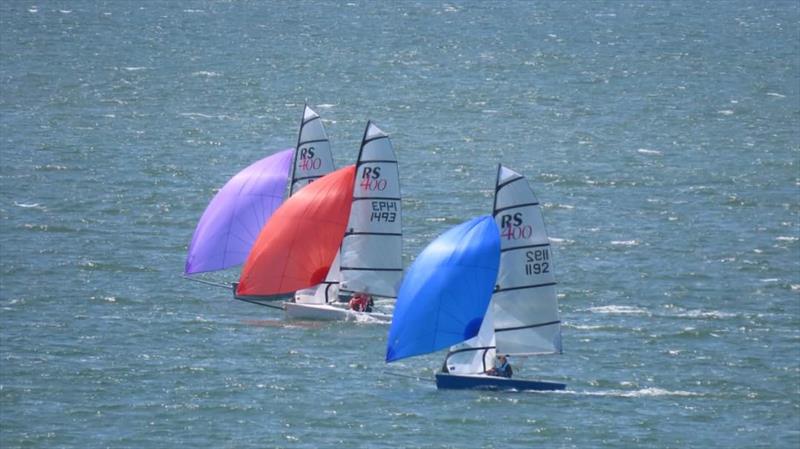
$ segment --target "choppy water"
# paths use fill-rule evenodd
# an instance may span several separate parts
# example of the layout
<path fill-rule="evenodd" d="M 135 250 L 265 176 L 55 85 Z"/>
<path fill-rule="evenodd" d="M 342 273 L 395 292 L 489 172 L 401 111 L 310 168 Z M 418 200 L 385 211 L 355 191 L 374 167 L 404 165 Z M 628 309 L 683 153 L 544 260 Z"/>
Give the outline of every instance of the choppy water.
<path fill-rule="evenodd" d="M 0 447 L 477 447 L 798 448 L 800 439 L 800 7 L 795 1 L 598 2 L 359 2 L 26 2 L 0 1 Z M 339 165 L 353 161 L 367 118 L 391 134 L 399 159 L 404 194 L 406 263 L 446 227 L 490 210 L 495 167 L 500 161 L 525 174 L 543 202 L 559 279 L 565 355 L 527 362 L 523 370 L 532 377 L 568 382 L 567 392 L 509 394 L 436 391 L 431 378 L 443 354 L 412 359 L 388 368 L 382 363 L 387 327 L 373 324 L 285 325 L 274 311 L 231 300 L 227 292 L 179 279 L 194 224 L 217 187 L 250 162 L 292 144 L 305 100 L 323 114 Z"/>

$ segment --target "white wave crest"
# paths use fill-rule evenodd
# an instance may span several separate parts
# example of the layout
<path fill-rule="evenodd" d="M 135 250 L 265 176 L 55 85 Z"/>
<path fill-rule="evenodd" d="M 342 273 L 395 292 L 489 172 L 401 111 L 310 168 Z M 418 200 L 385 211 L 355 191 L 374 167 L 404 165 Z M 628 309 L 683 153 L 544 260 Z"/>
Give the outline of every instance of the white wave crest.
<path fill-rule="evenodd" d="M 630 306 L 626 306 L 611 305 L 607 306 L 592 307 L 587 310 L 593 313 L 603 314 L 622 315 L 645 315 L 649 313 L 647 310 L 641 308 Z"/>
<path fill-rule="evenodd" d="M 636 149 L 639 154 L 654 155 L 662 155 L 661 151 L 643 148 Z"/>
<path fill-rule="evenodd" d="M 634 240 L 618 240 L 610 241 L 611 245 L 620 246 L 636 246 L 640 244 L 641 243 L 637 240 L 633 239 Z"/>
<path fill-rule="evenodd" d="M 596 391 L 592 391 L 574 392 L 577 394 L 592 396 L 623 397 L 628 398 L 653 397 L 670 396 L 691 397 L 704 395 L 701 393 L 679 390 L 673 391 L 655 387 L 649 387 L 636 390 L 618 390 Z"/>

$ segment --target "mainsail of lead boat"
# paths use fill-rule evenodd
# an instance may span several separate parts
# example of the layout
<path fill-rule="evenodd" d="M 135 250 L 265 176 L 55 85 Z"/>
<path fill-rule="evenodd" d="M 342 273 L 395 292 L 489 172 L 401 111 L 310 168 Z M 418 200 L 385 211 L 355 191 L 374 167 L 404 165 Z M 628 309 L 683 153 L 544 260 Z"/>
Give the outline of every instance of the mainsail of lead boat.
<path fill-rule="evenodd" d="M 242 170 L 225 184 L 210 202 L 199 221 L 190 244 L 184 271 L 185 275 L 222 270 L 242 264 L 246 259 L 261 229 L 284 200 L 288 181 L 290 194 L 319 177 L 334 170 L 329 142 L 319 115 L 306 105 L 299 129 L 297 151 L 286 149 L 263 159 Z"/>
<path fill-rule="evenodd" d="M 550 246 L 539 202 L 524 177 L 518 173 L 500 165 L 497 173 L 493 214 L 501 234 L 501 262 L 492 301 L 478 336 L 451 348 L 445 360 L 443 372 L 436 375 L 438 388 L 481 388 L 546 390 L 563 389 L 564 385 L 558 383 L 508 379 L 479 375 L 492 367 L 495 354 L 502 354 L 513 357 L 561 353 L 561 335 Z"/>
<path fill-rule="evenodd" d="M 243 268 L 240 280 L 235 289 L 235 295 L 242 299 L 259 300 L 281 299 L 286 295 L 321 282 L 330 268 L 345 232 L 352 202 L 352 194 L 356 168 L 351 165 L 324 176 L 299 191 L 278 208 L 262 230 Z"/>
<path fill-rule="evenodd" d="M 419 255 L 409 268 L 401 284 L 387 341 L 386 362 L 392 362 L 405 358 L 435 351 L 474 337 L 478 333 L 489 305 L 500 259 L 500 246 L 498 229 L 490 215 L 475 218 L 450 229 L 430 243 Z"/>

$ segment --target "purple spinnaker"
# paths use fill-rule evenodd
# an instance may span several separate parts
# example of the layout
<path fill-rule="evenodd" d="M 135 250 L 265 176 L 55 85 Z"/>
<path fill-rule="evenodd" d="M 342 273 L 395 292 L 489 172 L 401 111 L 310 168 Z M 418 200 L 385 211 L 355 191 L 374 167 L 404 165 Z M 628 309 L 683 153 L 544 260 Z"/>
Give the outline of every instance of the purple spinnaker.
<path fill-rule="evenodd" d="M 250 165 L 228 181 L 210 202 L 199 221 L 190 244 L 184 274 L 190 274 L 220 270 L 241 264 L 245 261 L 262 228 L 283 201 L 292 162 L 293 149 L 289 148 L 274 154 Z"/>

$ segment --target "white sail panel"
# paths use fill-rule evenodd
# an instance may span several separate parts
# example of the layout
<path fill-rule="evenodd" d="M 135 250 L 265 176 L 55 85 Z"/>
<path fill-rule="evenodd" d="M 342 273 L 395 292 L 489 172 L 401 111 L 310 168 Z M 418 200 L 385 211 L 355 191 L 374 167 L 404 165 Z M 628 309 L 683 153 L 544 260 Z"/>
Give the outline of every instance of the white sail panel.
<path fill-rule="evenodd" d="M 305 106 L 303 117 L 298 136 L 298 142 L 295 153 L 290 190 L 290 195 L 322 176 L 333 171 L 334 165 L 330 143 L 319 115 L 309 107 Z"/>
<path fill-rule="evenodd" d="M 490 306 L 485 315 L 479 331 L 476 336 L 457 345 L 451 346 L 445 361 L 446 372 L 457 374 L 477 374 L 485 372 L 493 366 L 496 352 L 495 347 L 494 320 L 491 306 Z"/>
<path fill-rule="evenodd" d="M 552 255 L 539 203 L 525 178 L 512 170 L 499 166 L 496 186 L 494 216 L 501 233 L 501 262 L 492 303 L 495 319 L 497 352 L 511 354 L 561 353 L 560 320 L 558 315 Z"/>
<path fill-rule="evenodd" d="M 347 230 L 342 243 L 341 278 L 340 290 L 344 294 L 361 291 L 380 297 L 395 297 L 402 277 L 402 221 L 398 163 L 389 137 L 370 121 L 367 126 L 358 159 L 351 212 Z"/>

